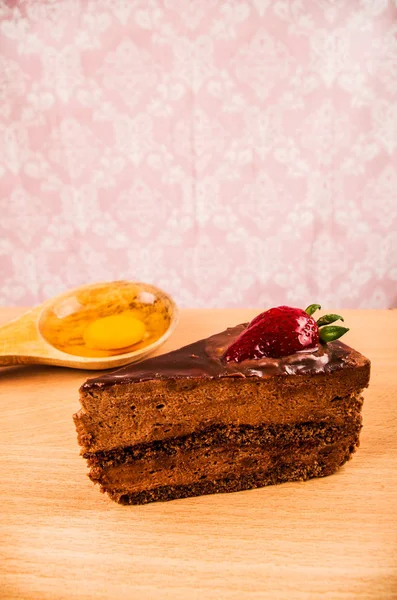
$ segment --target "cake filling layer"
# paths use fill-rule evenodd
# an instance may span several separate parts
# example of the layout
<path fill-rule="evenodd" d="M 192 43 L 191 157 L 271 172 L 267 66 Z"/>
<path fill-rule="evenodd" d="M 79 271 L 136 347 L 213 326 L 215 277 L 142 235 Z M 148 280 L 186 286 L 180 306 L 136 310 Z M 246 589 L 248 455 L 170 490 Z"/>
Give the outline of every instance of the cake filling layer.
<path fill-rule="evenodd" d="M 159 501 L 166 501 L 210 494 L 238 492 L 286 482 L 303 481 L 313 478 L 331 475 L 350 458 L 351 452 L 345 443 L 334 444 L 329 450 L 331 454 L 324 460 L 318 460 L 317 455 L 312 455 L 311 459 L 299 463 L 299 456 L 296 461 L 289 461 L 285 463 L 279 462 L 265 470 L 259 470 L 250 474 L 234 472 L 214 481 L 204 480 L 197 481 L 191 484 L 175 485 L 170 484 L 136 492 L 123 487 L 119 489 L 107 489 L 102 486 L 102 492 L 107 492 L 112 500 L 127 505 L 132 504 L 136 505 Z"/>
<path fill-rule="evenodd" d="M 332 420 L 341 425 L 349 415 L 361 411 L 360 388 L 365 386 L 365 374 L 359 371 L 352 374 L 342 371 L 325 376 L 291 378 L 271 379 L 252 378 L 241 380 L 225 378 L 221 380 L 205 380 L 198 385 L 196 381 L 159 381 L 130 384 L 100 391 L 92 390 L 81 400 L 83 407 L 74 417 L 79 440 L 84 452 L 106 451 L 123 446 L 129 446 L 156 440 L 179 437 L 220 424 L 242 424 L 255 426 L 264 423 L 282 425 L 302 422 Z"/>
<path fill-rule="evenodd" d="M 104 468 L 121 464 L 129 463 L 141 460 L 150 460 L 163 457 L 175 457 L 179 451 L 188 451 L 198 449 L 205 449 L 214 445 L 221 446 L 229 444 L 242 447 L 255 445 L 263 447 L 276 446 L 280 448 L 292 444 L 298 444 L 314 440 L 317 444 L 334 442 L 350 433 L 358 434 L 361 428 L 361 414 L 350 416 L 342 425 L 332 422 L 307 422 L 291 425 L 270 425 L 262 424 L 258 426 L 242 425 L 215 425 L 201 431 L 197 431 L 189 435 L 142 444 L 117 448 L 110 451 L 92 453 L 88 452 L 83 455 L 88 461 L 89 466 L 100 466 Z"/>
<path fill-rule="evenodd" d="M 87 456 L 91 467 L 90 478 L 101 484 L 103 490 L 113 495 L 122 494 L 132 498 L 146 491 L 156 495 L 159 489 L 180 488 L 179 493 L 190 487 L 204 484 L 210 487 L 219 482 L 256 478 L 261 486 L 266 474 L 282 470 L 286 472 L 295 469 L 297 478 L 330 474 L 346 461 L 357 445 L 361 423 L 360 417 L 354 417 L 342 427 L 325 423 L 306 423 L 290 427 L 226 427 L 214 428 L 189 436 L 173 440 Z"/>

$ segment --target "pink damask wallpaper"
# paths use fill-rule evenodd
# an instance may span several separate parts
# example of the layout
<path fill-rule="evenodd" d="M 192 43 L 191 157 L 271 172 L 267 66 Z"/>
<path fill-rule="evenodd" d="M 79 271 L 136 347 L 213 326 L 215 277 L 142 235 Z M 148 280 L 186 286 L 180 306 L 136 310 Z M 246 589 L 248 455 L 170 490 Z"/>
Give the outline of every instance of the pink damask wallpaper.
<path fill-rule="evenodd" d="M 289 303 L 303 306 L 313 302 L 335 307 L 397 307 L 397 5 L 391 0 L 0 0 L 0 304 L 32 305 L 67 288 L 88 282 L 124 278 L 155 283 L 172 293 L 181 306 L 256 306 Z"/>

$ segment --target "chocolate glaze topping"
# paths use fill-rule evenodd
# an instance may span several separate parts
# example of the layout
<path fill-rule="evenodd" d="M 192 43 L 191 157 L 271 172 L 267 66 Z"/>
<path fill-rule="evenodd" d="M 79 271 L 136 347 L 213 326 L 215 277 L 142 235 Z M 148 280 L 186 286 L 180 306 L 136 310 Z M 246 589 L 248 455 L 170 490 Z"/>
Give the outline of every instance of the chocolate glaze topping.
<path fill-rule="evenodd" d="M 88 390 L 95 387 L 101 388 L 120 383 L 132 383 L 155 379 L 189 378 L 252 377 L 265 377 L 300 374 L 305 375 L 326 374 L 350 365 L 354 361 L 352 357 L 353 350 L 338 340 L 324 345 L 320 345 L 317 350 L 308 352 L 300 352 L 281 358 L 265 358 L 243 361 L 239 363 L 223 361 L 221 357 L 227 348 L 248 325 L 244 323 L 171 352 L 148 359 L 140 363 L 128 365 L 117 370 L 89 380 L 83 386 L 83 390 Z"/>

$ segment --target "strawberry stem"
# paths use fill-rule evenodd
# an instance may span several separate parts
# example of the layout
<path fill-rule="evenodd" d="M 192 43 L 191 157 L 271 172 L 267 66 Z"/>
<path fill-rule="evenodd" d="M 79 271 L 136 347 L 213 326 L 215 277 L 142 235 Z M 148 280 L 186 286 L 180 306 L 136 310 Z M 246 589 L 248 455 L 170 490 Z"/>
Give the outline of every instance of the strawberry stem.
<path fill-rule="evenodd" d="M 320 340 L 327 343 L 338 339 L 350 330 L 344 327 L 338 326 L 328 325 L 319 329 L 319 334 Z"/>
<path fill-rule="evenodd" d="M 343 323 L 345 319 L 341 316 L 336 314 L 328 314 L 321 317 L 317 320 L 317 324 L 319 328 L 325 325 L 328 325 L 340 319 Z"/>
<path fill-rule="evenodd" d="M 321 306 L 318 304 L 310 304 L 305 310 L 306 313 L 310 316 L 312 316 L 317 310 L 321 309 Z"/>

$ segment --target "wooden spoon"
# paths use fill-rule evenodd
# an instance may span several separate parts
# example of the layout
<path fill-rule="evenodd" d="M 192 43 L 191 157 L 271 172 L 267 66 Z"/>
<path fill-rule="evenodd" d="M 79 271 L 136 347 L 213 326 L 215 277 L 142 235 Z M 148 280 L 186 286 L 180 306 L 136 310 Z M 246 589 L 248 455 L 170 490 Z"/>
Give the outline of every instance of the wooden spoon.
<path fill-rule="evenodd" d="M 47 301 L 13 321 L 0 328 L 0 365 L 45 364 L 92 370 L 112 368 L 140 360 L 163 344 L 175 329 L 178 319 L 178 310 L 172 298 L 161 290 L 149 284 L 124 281 L 116 281 L 87 285 L 69 291 Z M 135 315 L 145 323 L 147 333 L 142 341 L 130 347 L 111 351 L 93 350 L 86 347 L 83 337 L 83 332 L 87 325 L 99 318 L 124 312 Z"/>

